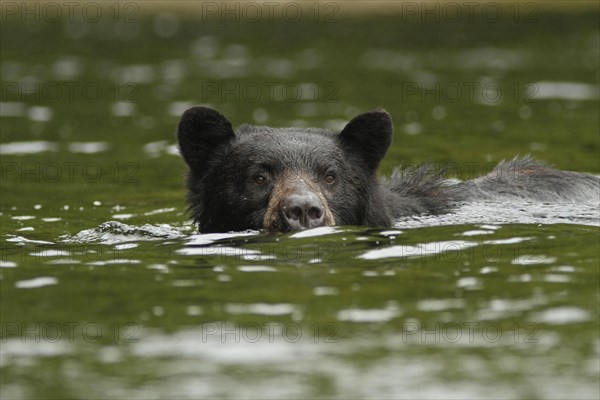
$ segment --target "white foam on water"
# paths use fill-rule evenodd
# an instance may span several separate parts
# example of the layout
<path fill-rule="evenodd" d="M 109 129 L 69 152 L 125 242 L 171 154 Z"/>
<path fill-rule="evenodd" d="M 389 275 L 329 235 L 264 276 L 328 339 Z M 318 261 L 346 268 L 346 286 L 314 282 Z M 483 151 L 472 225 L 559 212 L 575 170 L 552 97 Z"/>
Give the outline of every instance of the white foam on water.
<path fill-rule="evenodd" d="M 15 288 L 25 289 L 38 288 L 46 286 L 55 285 L 58 283 L 58 279 L 51 277 L 38 277 L 33 279 L 17 281 L 15 284 Z"/>
<path fill-rule="evenodd" d="M 58 151 L 58 144 L 53 142 L 43 141 L 27 141 L 25 142 L 15 142 L 0 144 L 0 154 L 7 155 L 14 155 L 35 154 L 43 152 L 54 151 Z"/>
<path fill-rule="evenodd" d="M 592 84 L 577 82 L 564 82 L 538 81 L 527 86 L 525 92 L 531 94 L 530 98 L 539 100 L 546 99 L 582 100 L 597 100 L 599 97 L 600 86 Z"/>
<path fill-rule="evenodd" d="M 321 227 L 300 231 L 291 235 L 290 238 L 297 238 L 316 237 L 331 234 L 343 232 L 341 229 L 333 227 L 327 226 L 323 226 L 325 227 Z"/>
<path fill-rule="evenodd" d="M 108 151 L 109 147 L 108 143 L 104 142 L 73 142 L 68 145 L 68 150 L 73 153 L 94 154 Z"/>
<path fill-rule="evenodd" d="M 358 258 L 372 260 L 376 259 L 389 258 L 417 257 L 441 253 L 449 251 L 458 251 L 478 245 L 476 242 L 460 241 L 442 241 L 413 245 L 399 245 L 378 249 L 368 251 L 363 254 L 358 256 Z"/>

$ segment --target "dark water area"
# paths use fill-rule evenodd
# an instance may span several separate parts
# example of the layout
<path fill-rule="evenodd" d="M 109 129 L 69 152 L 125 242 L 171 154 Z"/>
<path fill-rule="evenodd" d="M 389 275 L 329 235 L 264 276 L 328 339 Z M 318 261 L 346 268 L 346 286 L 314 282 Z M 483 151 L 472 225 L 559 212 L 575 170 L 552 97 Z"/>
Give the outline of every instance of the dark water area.
<path fill-rule="evenodd" d="M 395 11 L 385 15 L 345 11 L 338 3 L 321 3 L 316 11 L 301 3 L 303 18 L 224 18 L 208 9 L 178 1 L 172 8 L 125 2 L 94 19 L 88 14 L 54 18 L 41 2 L 29 17 L 3 3 L 0 69 L 0 193 L 1 398 L 582 398 L 597 399 L 600 368 L 599 312 L 600 204 L 474 203 L 448 215 L 407 218 L 390 227 L 329 227 L 294 233 L 270 234 L 255 231 L 198 235 L 186 212 L 184 178 L 186 171 L 175 144 L 175 127 L 182 112 L 192 104 L 209 104 L 224 113 L 235 125 L 312 126 L 339 129 L 355 115 L 382 105 L 394 118 L 394 142 L 381 168 L 384 176 L 397 164 L 409 165 L 430 160 L 462 180 L 490 171 L 498 161 L 524 153 L 562 169 L 600 174 L 598 71 L 600 41 L 599 12 L 555 12 L 505 7 L 501 18 L 426 19 Z"/>

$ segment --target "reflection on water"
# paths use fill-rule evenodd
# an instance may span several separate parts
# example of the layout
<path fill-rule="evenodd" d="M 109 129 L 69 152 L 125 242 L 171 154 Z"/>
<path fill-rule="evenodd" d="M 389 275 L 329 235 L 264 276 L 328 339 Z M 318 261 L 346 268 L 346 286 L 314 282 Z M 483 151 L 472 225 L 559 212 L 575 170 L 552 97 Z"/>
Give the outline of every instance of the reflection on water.
<path fill-rule="evenodd" d="M 511 202 L 498 202 L 472 203 L 460 207 L 450 214 L 439 216 L 423 216 L 407 218 L 396 223 L 396 227 L 401 228 L 448 225 L 463 224 L 507 224 L 518 223 L 541 224 L 561 224 L 561 223 L 586 225 L 600 227 L 600 201 L 587 203 L 539 204 L 517 200 Z M 463 232 L 464 237 L 483 232 L 494 233 L 489 231 L 481 231 Z"/>
<path fill-rule="evenodd" d="M 338 129 L 359 112 L 383 106 L 393 115 L 396 131 L 393 145 L 382 166 L 384 174 L 397 164 L 428 160 L 453 165 L 453 175 L 466 180 L 489 170 L 497 161 L 530 151 L 534 157 L 565 169 L 598 173 L 598 15 L 541 13 L 532 21 L 515 18 L 514 7 L 500 22 L 411 20 L 407 15 L 338 15 L 335 24 L 321 21 L 230 23 L 203 20 L 200 1 L 192 11 L 131 15 L 143 3 L 123 2 L 94 24 L 77 15 L 72 21 L 33 21 L 30 16 L 2 19 L 1 29 L 0 170 L 0 377 L 2 398 L 599 398 L 598 279 L 600 209 L 597 204 L 476 203 L 463 206 L 448 215 L 405 218 L 388 228 L 324 227 L 301 232 L 269 235 L 257 231 L 198 235 L 185 210 L 184 169 L 173 136 L 180 113 L 194 104 L 212 104 L 235 122 Z M 62 5 L 44 2 L 31 5 L 32 9 Z"/>
<path fill-rule="evenodd" d="M 126 376 L 93 386 L 104 396 L 124 394 L 153 398 L 260 394 L 263 399 L 313 395 L 407 397 L 442 397 L 449 384 L 460 397 L 485 397 L 500 389 L 505 397 L 593 397 L 596 392 L 600 343 L 597 337 L 597 283 L 588 277 L 597 275 L 598 228 L 581 225 L 447 225 L 398 230 L 343 227 L 319 228 L 298 233 L 269 235 L 253 232 L 221 234 L 193 234 L 193 227 L 152 224 L 137 226 L 111 221 L 70 236 L 56 237 L 52 243 L 13 235 L 6 239 L 15 246 L 5 253 L 2 265 L 3 301 L 8 309 L 19 310 L 23 296 L 42 299 L 47 307 L 29 310 L 24 318 L 11 313 L 4 319 L 2 367 L 9 384 L 2 389 L 26 398 L 37 393 L 21 385 L 32 362 L 59 380 L 69 382 L 68 391 L 79 397 L 90 394 L 85 383 L 107 368 L 127 372 Z M 61 304 L 66 300 L 80 302 L 65 316 Z M 154 209 L 150 216 L 172 215 L 173 210 Z M 107 307 L 89 307 L 90 295 Z M 129 379 L 144 383 L 131 388 Z M 284 379 L 287 385 L 274 385 Z"/>

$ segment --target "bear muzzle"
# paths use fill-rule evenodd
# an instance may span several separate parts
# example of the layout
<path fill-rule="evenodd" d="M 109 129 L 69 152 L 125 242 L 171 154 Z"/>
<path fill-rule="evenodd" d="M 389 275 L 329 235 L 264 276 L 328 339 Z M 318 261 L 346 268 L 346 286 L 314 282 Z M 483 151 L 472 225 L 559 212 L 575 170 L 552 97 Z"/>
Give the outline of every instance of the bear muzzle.
<path fill-rule="evenodd" d="M 287 197 L 282 203 L 281 212 L 285 223 L 293 230 L 302 230 L 322 226 L 324 219 L 324 208 L 318 197 L 309 191 L 301 194 L 294 194 Z"/>
<path fill-rule="evenodd" d="M 317 184 L 302 176 L 283 176 L 276 184 L 272 191 L 263 222 L 263 228 L 269 232 L 277 232 L 296 231 L 325 226 L 335 225 L 335 221 L 325 198 Z"/>

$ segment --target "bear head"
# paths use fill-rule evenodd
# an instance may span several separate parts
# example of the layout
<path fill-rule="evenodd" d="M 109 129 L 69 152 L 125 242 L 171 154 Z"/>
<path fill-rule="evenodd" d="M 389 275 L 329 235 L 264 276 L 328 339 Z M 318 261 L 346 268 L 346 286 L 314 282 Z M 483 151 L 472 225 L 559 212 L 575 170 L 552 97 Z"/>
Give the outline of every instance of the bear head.
<path fill-rule="evenodd" d="M 188 191 L 188 202 L 193 218 L 202 233 L 240 231 L 250 229 L 271 232 L 284 232 L 333 225 L 389 225 L 377 176 L 377 169 L 391 142 L 393 129 L 390 116 L 382 109 L 367 112 L 352 119 L 340 133 L 314 128 L 279 128 L 243 125 L 234 133 L 231 123 L 222 114 L 208 107 L 197 106 L 186 111 L 181 118 L 177 132 L 180 151 L 189 168 L 187 181 Z"/>

